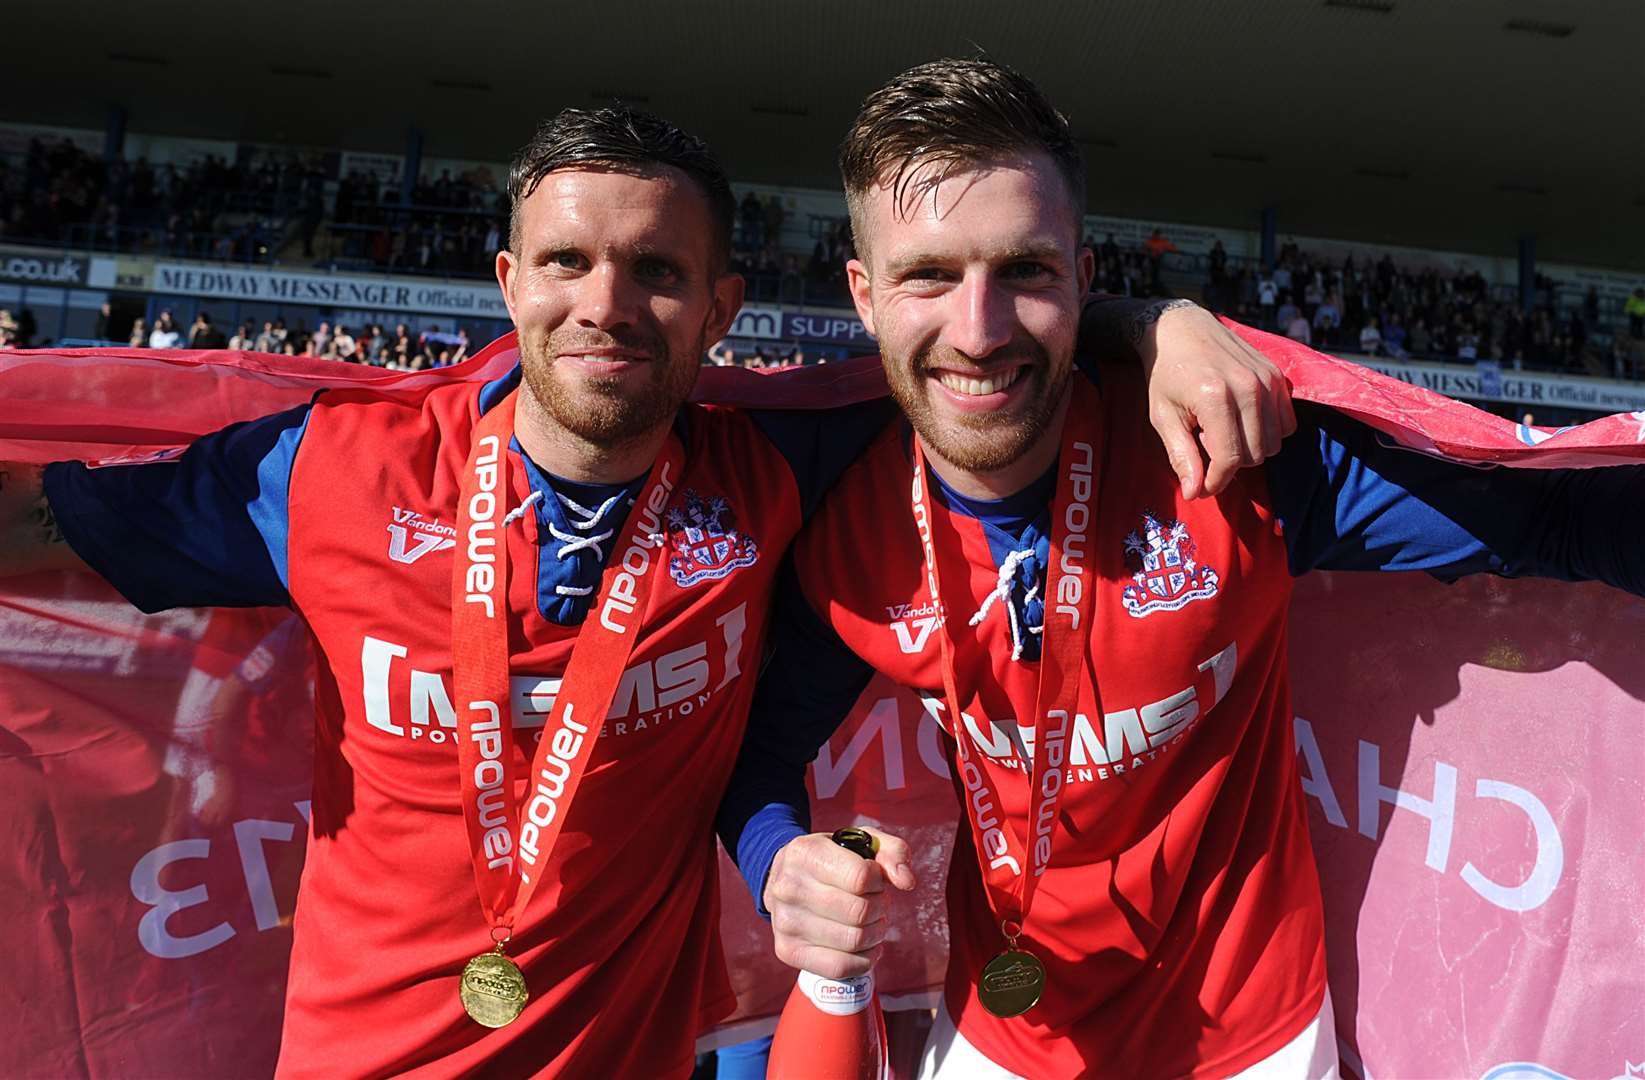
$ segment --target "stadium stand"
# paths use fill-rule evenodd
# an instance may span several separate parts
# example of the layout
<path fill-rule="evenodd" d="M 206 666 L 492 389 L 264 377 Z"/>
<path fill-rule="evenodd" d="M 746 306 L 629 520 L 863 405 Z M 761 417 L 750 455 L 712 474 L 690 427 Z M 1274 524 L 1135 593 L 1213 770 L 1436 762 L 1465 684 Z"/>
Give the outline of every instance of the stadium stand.
<path fill-rule="evenodd" d="M 410 188 L 359 168 L 338 174 L 337 151 L 261 151 L 233 161 L 211 154 L 185 165 L 99 157 L 67 139 L 33 138 L 22 155 L 0 156 L 0 242 L 251 265 L 305 265 L 329 271 L 414 275 L 486 281 L 507 229 L 506 196 L 489 168 L 421 175 Z M 1402 359 L 1497 363 L 1505 370 L 1556 372 L 1635 380 L 1645 374 L 1645 327 L 1640 326 L 1645 297 L 1622 301 L 1538 275 L 1528 308 L 1513 286 L 1492 283 L 1466 263 L 1451 270 L 1402 264 L 1390 256 L 1334 259 L 1289 241 L 1269 269 L 1254 257 L 1228 254 L 1219 240 L 1208 252 L 1183 252 L 1158 228 L 1141 243 L 1086 237 L 1098 256 L 1097 288 L 1122 295 L 1190 296 L 1231 317 L 1331 350 Z M 733 267 L 748 280 L 747 302 L 798 308 L 850 308 L 842 267 L 854 255 L 844 214 L 791 221 L 780 194 L 746 189 L 740 198 L 734 233 Z M 418 368 L 453 362 L 468 353 L 467 332 L 448 325 L 386 333 L 382 324 L 286 326 L 283 319 L 253 319 L 238 328 L 234 342 L 267 351 L 325 356 L 354 362 Z M 837 357 L 850 350 L 787 342 L 729 342 L 710 354 L 711 362 L 763 366 Z M 31 312 L 0 311 L 0 347 L 40 344 Z M 116 326 L 105 313 L 89 339 L 155 343 L 155 327 L 142 318 Z"/>

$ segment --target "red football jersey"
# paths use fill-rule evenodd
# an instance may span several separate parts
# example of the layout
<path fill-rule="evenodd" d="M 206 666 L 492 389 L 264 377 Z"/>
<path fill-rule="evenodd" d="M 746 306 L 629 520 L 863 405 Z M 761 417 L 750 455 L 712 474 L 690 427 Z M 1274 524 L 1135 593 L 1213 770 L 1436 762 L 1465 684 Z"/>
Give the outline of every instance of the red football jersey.
<path fill-rule="evenodd" d="M 1104 367 L 1102 390 L 1078 373 L 1068 423 L 1080 425 L 1097 451 L 1099 486 L 1089 548 L 1097 576 L 1092 637 L 1075 720 L 1066 740 L 1065 786 L 1052 854 L 1021 938 L 1048 970 L 1044 997 L 1022 1017 L 1001 1020 L 980 1007 L 974 984 L 983 966 L 1006 946 L 987 902 L 969 828 L 962 824 L 949 877 L 951 958 L 945 1001 L 963 1036 L 999 1064 L 1029 1077 L 1227 1075 L 1266 1057 L 1302 1030 L 1321 1007 L 1325 986 L 1322 911 L 1292 744 L 1285 636 L 1291 584 L 1284 545 L 1260 470 L 1247 470 L 1215 501 L 1185 502 L 1158 440 L 1147 426 L 1145 394 L 1135 371 Z M 912 463 L 907 425 L 898 421 L 843 478 L 794 549 L 798 576 L 812 606 L 858 656 L 923 697 L 934 712 L 944 698 L 935 618 L 910 503 Z M 997 604 L 976 627 L 966 623 L 995 589 L 1001 573 L 980 522 L 936 502 L 932 521 L 966 732 L 1003 805 L 977 807 L 1026 835 L 1038 662 L 1013 659 L 1005 605 Z"/>
<path fill-rule="evenodd" d="M 664 516 L 667 548 L 640 635 L 559 840 L 509 946 L 532 994 L 522 1017 L 493 1031 L 471 1021 L 458 1001 L 458 980 L 466 962 L 491 944 L 479 903 L 461 805 L 451 671 L 451 577 L 459 477 L 478 415 L 479 385 L 448 385 L 407 401 L 362 391 L 326 394 L 314 405 L 290 474 L 289 592 L 312 629 L 321 660 L 311 837 L 299 895 L 279 1075 L 292 1077 L 337 1075 L 682 1076 L 690 1073 L 695 1033 L 733 1008 L 733 998 L 720 955 L 713 815 L 738 749 L 758 661 L 772 576 L 801 515 L 796 480 L 780 454 L 743 413 L 693 406 L 685 414 L 686 463 Z M 507 526 L 515 748 L 521 800 L 535 747 L 578 632 L 537 614 L 539 557 L 534 514 Z M 518 454 L 510 453 L 504 508 L 518 507 L 531 490 Z"/>

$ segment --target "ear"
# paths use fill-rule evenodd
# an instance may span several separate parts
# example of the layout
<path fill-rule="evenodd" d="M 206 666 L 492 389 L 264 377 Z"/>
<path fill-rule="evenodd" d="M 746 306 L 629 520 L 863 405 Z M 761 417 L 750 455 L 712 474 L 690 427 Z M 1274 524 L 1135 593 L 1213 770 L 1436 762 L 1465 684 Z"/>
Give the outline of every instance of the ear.
<path fill-rule="evenodd" d="M 1095 255 L 1091 248 L 1082 245 L 1078 250 L 1076 262 L 1076 274 L 1080 297 L 1084 297 L 1090 292 L 1095 274 Z"/>
<path fill-rule="evenodd" d="M 504 302 L 509 312 L 511 320 L 517 327 L 516 305 L 512 287 L 515 276 L 519 269 L 518 261 L 512 252 L 505 248 L 497 253 L 495 261 L 495 272 Z"/>
<path fill-rule="evenodd" d="M 856 310 L 868 333 L 877 338 L 874 317 L 869 269 L 861 259 L 854 258 L 848 261 L 845 268 L 848 287 Z"/>
<path fill-rule="evenodd" d="M 720 341 L 727 334 L 743 304 L 747 284 L 740 274 L 724 273 L 713 284 L 713 301 L 704 330 L 704 341 L 710 344 Z"/>

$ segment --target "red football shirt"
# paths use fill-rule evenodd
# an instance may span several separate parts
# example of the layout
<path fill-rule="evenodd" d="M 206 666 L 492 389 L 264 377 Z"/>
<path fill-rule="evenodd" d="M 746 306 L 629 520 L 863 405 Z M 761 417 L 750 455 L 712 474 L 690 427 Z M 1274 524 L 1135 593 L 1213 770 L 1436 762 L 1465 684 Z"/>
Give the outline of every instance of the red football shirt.
<path fill-rule="evenodd" d="M 391 398 L 368 390 L 326 392 L 312 407 L 208 435 L 176 462 L 92 470 L 54 466 L 49 493 L 75 549 L 141 607 L 289 602 L 307 623 L 318 650 L 316 745 L 309 848 L 299 890 L 279 1074 L 286 1077 L 355 1075 L 684 1076 L 692 1069 L 696 1034 L 734 1007 L 718 944 L 717 852 L 711 822 L 742 738 L 775 570 L 800 520 L 803 468 L 788 461 L 805 443 L 777 445 L 748 413 L 691 405 L 674 428 L 686 455 L 663 518 L 666 549 L 637 640 L 579 790 L 510 947 L 532 995 L 521 1018 L 497 1031 L 478 1026 L 460 1007 L 457 982 L 467 960 L 490 947 L 489 926 L 479 906 L 461 803 L 452 676 L 450 601 L 458 483 L 482 400 L 495 401 L 504 386 L 466 383 Z M 507 525 L 514 750 L 522 799 L 531 757 L 579 631 L 542 616 L 539 561 L 555 560 L 559 541 L 539 534 L 538 508 Z M 521 507 L 533 490 L 521 455 L 509 453 L 503 509 Z"/>
<path fill-rule="evenodd" d="M 945 1000 L 961 1034 L 994 1061 L 1029 1077 L 1227 1075 L 1266 1057 L 1296 1035 L 1319 1010 L 1325 988 L 1322 911 L 1291 740 L 1285 633 L 1291 585 L 1283 542 L 1260 470 L 1247 470 L 1215 501 L 1185 502 L 1158 441 L 1147 427 L 1144 391 L 1133 371 L 1105 367 L 1103 392 L 1079 375 L 1069 420 L 1096 449 L 1100 481 L 1090 548 L 1097 576 L 1093 631 L 1075 719 L 1067 738 L 1064 792 L 1052 855 L 1020 940 L 1046 964 L 1048 982 L 1041 1002 L 1021 1017 L 1000 1020 L 981 1008 L 974 985 L 982 966 L 1006 946 L 987 902 L 969 829 L 962 825 L 949 878 L 951 957 Z M 797 574 L 812 607 L 856 655 L 939 706 L 944 694 L 930 596 L 910 505 L 911 459 L 906 424 L 893 423 L 840 482 L 794 548 Z M 1003 603 L 974 627 L 966 624 L 1000 580 L 997 557 L 978 519 L 937 503 L 932 520 L 966 734 L 1001 800 L 992 810 L 1025 836 L 1038 662 L 1014 659 Z"/>

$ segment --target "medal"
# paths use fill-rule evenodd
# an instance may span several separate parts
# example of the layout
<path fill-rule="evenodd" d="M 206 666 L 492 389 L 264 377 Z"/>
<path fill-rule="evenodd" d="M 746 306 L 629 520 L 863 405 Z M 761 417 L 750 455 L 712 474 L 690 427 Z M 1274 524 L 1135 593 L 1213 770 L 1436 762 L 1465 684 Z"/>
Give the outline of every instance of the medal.
<path fill-rule="evenodd" d="M 978 980 L 978 998 L 983 1007 L 996 1017 L 1009 1018 L 1021 1015 L 1038 1002 L 1045 987 L 1045 970 L 1040 961 L 1030 953 L 1012 947 L 993 958 L 984 967 Z"/>
<path fill-rule="evenodd" d="M 515 963 L 503 954 L 500 943 L 494 949 L 476 956 L 467 963 L 461 977 L 459 993 L 460 999 L 469 1016 L 487 1028 L 500 1028 L 512 1022 L 521 1014 L 529 997 L 523 974 Z"/>
<path fill-rule="evenodd" d="M 503 504 L 508 485 L 506 447 L 512 434 L 518 389 L 478 420 L 459 485 L 458 536 L 452 579 L 453 677 L 457 722 L 459 780 L 478 896 L 491 930 L 493 948 L 469 960 L 459 980 L 458 997 L 470 1017 L 490 1029 L 505 1026 L 521 1015 L 529 996 L 523 972 L 503 951 L 548 862 L 586 769 L 623 671 L 635 647 L 658 566 L 665 560 L 658 549 L 665 505 L 685 463 L 681 443 L 671 434 L 644 484 L 566 665 L 560 688 L 531 761 L 524 804 L 518 805 L 509 672 L 506 520 Z"/>
<path fill-rule="evenodd" d="M 1071 417 L 1101 416 L 1101 404 L 1090 386 L 1076 376 L 1062 432 L 1055 499 L 1051 507 L 1052 535 L 1047 569 L 1041 659 L 1033 718 L 1036 735 L 1029 780 L 1028 835 L 1020 836 L 1009 820 L 983 819 L 980 808 L 1003 806 L 985 765 L 973 759 L 958 692 L 952 624 L 941 600 L 936 522 L 929 505 L 927 472 L 920 439 L 914 438 L 911 504 L 925 564 L 928 590 L 936 613 L 946 716 L 941 722 L 952 739 L 964 807 L 989 906 L 999 920 L 1008 948 L 986 964 L 978 976 L 977 999 L 991 1014 L 1004 1018 L 1019 1016 L 1038 1003 L 1046 988 L 1046 971 L 1040 960 L 1017 944 L 1040 878 L 1049 866 L 1063 787 L 1067 737 L 1078 706 L 1082 670 L 1092 630 L 1096 577 L 1092 542 L 1097 506 L 1096 440 L 1078 436 Z M 967 669 L 987 670 L 987 664 L 967 664 Z"/>

